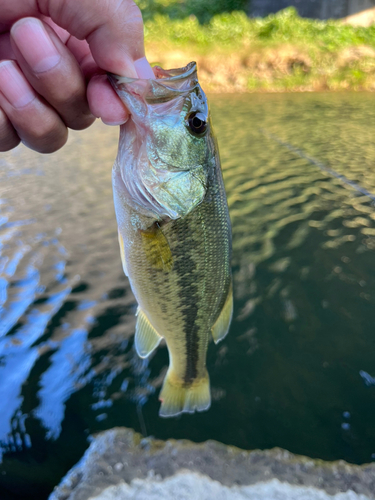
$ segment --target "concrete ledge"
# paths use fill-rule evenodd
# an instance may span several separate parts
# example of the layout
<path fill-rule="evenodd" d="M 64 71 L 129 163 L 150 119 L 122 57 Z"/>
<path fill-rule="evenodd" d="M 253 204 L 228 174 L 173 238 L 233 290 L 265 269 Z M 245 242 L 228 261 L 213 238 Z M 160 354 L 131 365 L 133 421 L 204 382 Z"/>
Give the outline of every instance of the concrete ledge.
<path fill-rule="evenodd" d="M 213 441 L 197 444 L 184 440 L 172 440 L 164 441 L 143 437 L 130 429 L 116 428 L 97 435 L 82 459 L 67 475 L 50 496 L 50 500 L 124 500 L 191 499 L 240 500 L 244 499 L 291 500 L 375 500 L 375 464 L 357 466 L 341 461 L 331 463 L 295 455 L 282 449 L 245 451 Z"/>

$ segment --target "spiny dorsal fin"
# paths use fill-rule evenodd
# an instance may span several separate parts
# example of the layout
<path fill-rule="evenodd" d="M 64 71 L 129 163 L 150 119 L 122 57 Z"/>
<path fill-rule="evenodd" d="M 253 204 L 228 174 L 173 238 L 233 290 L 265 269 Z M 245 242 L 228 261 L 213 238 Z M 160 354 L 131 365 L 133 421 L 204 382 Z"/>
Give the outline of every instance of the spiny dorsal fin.
<path fill-rule="evenodd" d="M 232 284 L 230 284 L 227 297 L 225 303 L 221 312 L 218 318 L 212 328 L 212 335 L 215 343 L 217 343 L 223 339 L 228 333 L 232 317 L 233 309 L 233 301 Z"/>
<path fill-rule="evenodd" d="M 128 274 L 125 257 L 124 242 L 122 237 L 120 233 L 120 231 L 118 231 L 118 238 L 119 242 L 121 259 L 124 272 L 127 277 L 128 275 Z"/>
<path fill-rule="evenodd" d="M 137 353 L 142 359 L 148 357 L 151 353 L 158 345 L 162 339 L 162 338 L 153 327 L 144 313 L 139 307 L 137 313 L 137 320 L 135 332 L 135 345 Z"/>
<path fill-rule="evenodd" d="M 151 227 L 146 230 L 141 230 L 143 248 L 150 266 L 158 270 L 169 271 L 173 268 L 173 257 L 167 240 L 158 222 L 156 222 Z"/>

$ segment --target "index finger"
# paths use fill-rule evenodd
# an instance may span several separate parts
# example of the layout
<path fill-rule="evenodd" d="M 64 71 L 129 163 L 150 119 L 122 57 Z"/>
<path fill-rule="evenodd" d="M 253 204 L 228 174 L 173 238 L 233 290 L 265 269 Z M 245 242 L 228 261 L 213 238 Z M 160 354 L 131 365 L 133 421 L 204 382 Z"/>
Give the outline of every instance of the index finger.
<path fill-rule="evenodd" d="M 44 15 L 49 17 L 58 25 L 80 40 L 86 39 L 89 44 L 93 56 L 99 67 L 106 71 L 116 74 L 136 78 L 137 74 L 133 62 L 145 56 L 142 17 L 140 10 L 132 0 L 11 0 L 0 0 L 0 32 L 10 28 L 13 23 L 23 17 Z"/>

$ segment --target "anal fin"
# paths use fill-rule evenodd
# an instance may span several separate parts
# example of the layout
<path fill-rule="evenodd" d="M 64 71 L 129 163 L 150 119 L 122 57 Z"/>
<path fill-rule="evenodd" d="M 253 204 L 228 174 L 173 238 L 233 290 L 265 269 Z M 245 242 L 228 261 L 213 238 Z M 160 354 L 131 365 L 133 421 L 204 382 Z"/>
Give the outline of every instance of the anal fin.
<path fill-rule="evenodd" d="M 233 301 L 232 284 L 230 284 L 226 300 L 219 316 L 212 328 L 212 334 L 214 342 L 217 343 L 223 339 L 228 333 L 232 317 L 233 311 Z"/>
<path fill-rule="evenodd" d="M 142 310 L 138 307 L 137 314 L 137 321 L 135 331 L 135 345 L 137 353 L 141 358 L 145 358 L 149 356 L 159 344 L 162 338 L 157 332 L 148 319 Z"/>

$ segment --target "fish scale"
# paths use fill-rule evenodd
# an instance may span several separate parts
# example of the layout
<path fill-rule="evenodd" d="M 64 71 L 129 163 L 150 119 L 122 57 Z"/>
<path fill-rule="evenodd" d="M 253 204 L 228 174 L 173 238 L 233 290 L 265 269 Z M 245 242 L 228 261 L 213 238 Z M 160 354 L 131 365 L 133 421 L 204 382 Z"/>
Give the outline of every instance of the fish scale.
<path fill-rule="evenodd" d="M 229 328 L 232 313 L 231 256 L 231 229 L 216 140 L 213 135 L 206 98 L 196 79 L 195 62 L 185 68 L 164 73 L 166 77 L 156 81 L 144 81 L 111 77 L 112 84 L 130 110 L 132 123 L 123 125 L 120 136 L 119 152 L 113 170 L 114 199 L 124 268 L 139 306 L 135 342 L 138 353 L 145 358 L 155 349 L 161 338 L 165 338 L 171 362 L 160 395 L 162 403 L 160 415 L 164 417 L 208 409 L 210 405 L 209 377 L 206 367 L 206 355 L 210 335 L 217 342 L 225 336 Z M 200 118 L 194 122 L 201 127 L 198 134 L 191 123 L 191 116 L 205 117 L 206 123 Z M 177 143 L 182 152 L 179 157 L 173 149 Z M 134 106 L 135 95 L 140 101 Z M 135 175 L 130 181 L 128 175 Z"/>

